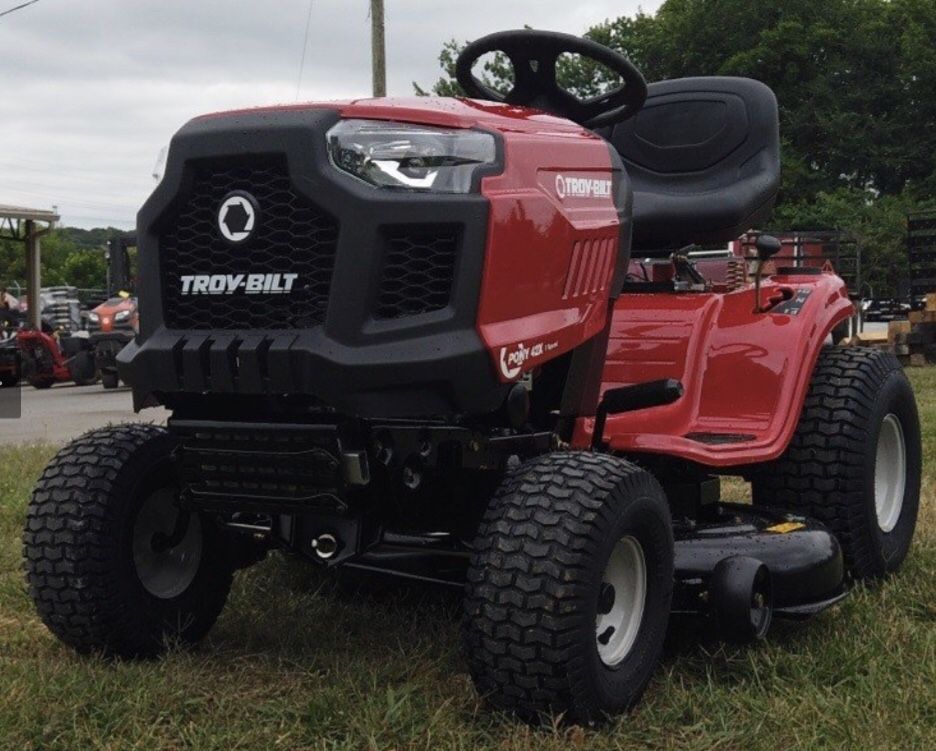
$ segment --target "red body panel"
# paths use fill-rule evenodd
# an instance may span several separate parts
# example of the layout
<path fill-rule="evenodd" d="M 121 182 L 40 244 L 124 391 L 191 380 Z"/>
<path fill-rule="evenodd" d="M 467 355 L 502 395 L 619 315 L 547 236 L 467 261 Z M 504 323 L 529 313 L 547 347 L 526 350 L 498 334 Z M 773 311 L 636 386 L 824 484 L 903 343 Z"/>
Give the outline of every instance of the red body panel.
<path fill-rule="evenodd" d="M 17 345 L 24 357 L 30 357 L 36 362 L 45 362 L 51 365 L 51 371 L 47 367 L 39 375 L 52 377 L 57 382 L 70 381 L 71 377 L 67 362 L 63 356 L 57 339 L 53 335 L 34 329 L 22 329 L 17 334 Z"/>
<path fill-rule="evenodd" d="M 482 191 L 491 204 L 487 245 L 478 313 L 477 329 L 503 382 L 517 379 L 524 372 L 580 344 L 600 331 L 606 320 L 610 284 L 617 258 L 620 224 L 612 195 L 613 176 L 609 152 L 605 142 L 586 132 L 560 137 L 553 133 L 514 133 L 505 138 L 506 166 L 504 174 L 484 179 Z M 572 195 L 573 180 L 579 194 Z"/>
<path fill-rule="evenodd" d="M 234 116 L 241 113 L 255 113 L 321 109 L 337 110 L 344 118 L 378 119 L 455 128 L 486 128 L 501 132 L 554 133 L 569 133 L 575 135 L 585 135 L 597 140 L 590 132 L 571 121 L 536 110 L 517 106 L 462 98 L 410 97 L 406 98 L 383 98 L 304 103 L 268 106 L 220 112 L 200 116 L 195 120 Z"/>
<path fill-rule="evenodd" d="M 754 313 L 753 289 L 748 288 L 731 293 L 625 294 L 616 302 L 602 389 L 664 378 L 678 378 L 685 387 L 685 395 L 673 404 L 608 417 L 605 435 L 614 451 L 668 454 L 712 466 L 728 466 L 767 461 L 782 454 L 795 428 L 816 359 L 832 328 L 853 311 L 843 280 L 829 273 L 816 276 L 783 276 L 763 282 L 762 300 L 777 300 L 809 292 L 798 313 Z M 583 448 L 590 445 L 592 419 L 579 419 L 572 443 Z"/>
<path fill-rule="evenodd" d="M 365 100 L 339 105 L 343 116 L 404 121 L 460 128 L 476 127 L 499 132 L 504 141 L 504 173 L 483 179 L 481 192 L 490 202 L 488 237 L 476 326 L 502 382 L 516 380 L 526 371 L 577 346 L 599 332 L 606 319 L 609 287 L 616 259 L 620 224 L 612 193 L 613 179 L 609 147 L 603 139 L 574 123 L 535 110 L 475 100 L 418 98 L 406 100 Z"/>

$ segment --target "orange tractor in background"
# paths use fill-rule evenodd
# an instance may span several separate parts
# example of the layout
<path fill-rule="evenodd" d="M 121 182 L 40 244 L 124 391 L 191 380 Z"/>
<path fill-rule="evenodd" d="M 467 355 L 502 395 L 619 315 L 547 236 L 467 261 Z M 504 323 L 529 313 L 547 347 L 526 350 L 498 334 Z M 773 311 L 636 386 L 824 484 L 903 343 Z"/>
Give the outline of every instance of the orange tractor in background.
<path fill-rule="evenodd" d="M 117 353 L 132 340 L 139 329 L 139 318 L 136 298 L 125 292 L 121 292 L 116 296 L 110 298 L 89 313 L 89 338 L 94 355 L 95 365 L 101 377 L 102 386 L 107 389 L 116 388 L 119 384 L 119 377 L 117 373 L 116 360 Z"/>

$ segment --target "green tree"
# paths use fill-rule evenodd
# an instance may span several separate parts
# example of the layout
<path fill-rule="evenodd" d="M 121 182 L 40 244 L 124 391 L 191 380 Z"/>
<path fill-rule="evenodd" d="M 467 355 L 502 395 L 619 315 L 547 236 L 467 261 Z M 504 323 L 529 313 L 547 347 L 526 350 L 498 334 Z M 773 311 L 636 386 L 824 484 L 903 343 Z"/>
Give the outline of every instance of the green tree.
<path fill-rule="evenodd" d="M 820 192 L 810 202 L 784 204 L 776 208 L 771 219 L 771 226 L 788 230 L 841 230 L 855 240 L 862 254 L 862 279 L 867 286 L 861 293 L 873 291 L 875 295 L 896 294 L 901 280 L 908 276 L 909 270 L 905 244 L 907 214 L 921 207 L 908 190 L 896 195 L 879 195 L 853 188 L 844 187 L 830 192 Z"/>
<path fill-rule="evenodd" d="M 89 230 L 61 226 L 41 238 L 42 286 L 70 285 L 83 289 L 102 289 L 106 286 L 107 266 L 105 251 L 107 240 L 123 232 L 113 228 L 97 228 Z M 23 242 L 0 237 L 0 286 L 5 285 L 15 292 L 17 283 L 24 288 L 26 279 L 25 253 Z"/>
<path fill-rule="evenodd" d="M 107 281 L 107 264 L 103 250 L 78 250 L 69 254 L 62 267 L 61 273 L 67 283 L 80 289 L 105 289 Z"/>

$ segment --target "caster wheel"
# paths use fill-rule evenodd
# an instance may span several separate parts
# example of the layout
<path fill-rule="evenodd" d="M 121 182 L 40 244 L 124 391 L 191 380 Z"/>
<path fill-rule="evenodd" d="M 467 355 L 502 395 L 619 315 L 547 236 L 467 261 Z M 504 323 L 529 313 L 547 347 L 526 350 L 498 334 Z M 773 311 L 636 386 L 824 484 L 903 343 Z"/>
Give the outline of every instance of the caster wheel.
<path fill-rule="evenodd" d="M 773 601 L 770 574 L 767 566 L 757 559 L 741 556 L 733 556 L 720 561 L 714 569 L 709 584 L 709 593 L 720 635 L 727 641 L 738 644 L 743 644 L 762 639 L 766 636 L 772 619 Z"/>

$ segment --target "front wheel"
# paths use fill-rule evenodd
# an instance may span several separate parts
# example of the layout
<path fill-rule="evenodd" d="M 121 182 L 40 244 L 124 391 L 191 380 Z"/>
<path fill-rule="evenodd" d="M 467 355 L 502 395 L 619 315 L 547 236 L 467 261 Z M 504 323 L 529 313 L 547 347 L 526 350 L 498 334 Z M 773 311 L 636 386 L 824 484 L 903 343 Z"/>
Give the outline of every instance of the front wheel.
<path fill-rule="evenodd" d="M 855 579 L 877 578 L 898 570 L 909 552 L 918 513 L 922 460 L 921 437 L 917 408 L 912 388 L 895 356 L 875 349 L 829 347 L 820 354 L 796 431 L 788 448 L 781 458 L 753 473 L 752 484 L 754 505 L 787 510 L 820 520 L 827 525 L 840 541 L 848 570 Z"/>
<path fill-rule="evenodd" d="M 534 720 L 545 714 L 561 714 L 574 721 L 592 722 L 627 709 L 637 702 L 659 662 L 670 611 L 673 581 L 673 540 L 670 511 L 662 488 L 650 474 L 621 459 L 605 455 L 573 452 L 547 455 L 527 462 L 512 473 L 492 500 L 475 541 L 469 570 L 465 604 L 464 641 L 470 669 L 479 692 L 495 706 Z"/>
<path fill-rule="evenodd" d="M 175 442 L 165 429 L 151 425 L 135 424 L 108 427 L 85 434 L 62 449 L 44 470 L 30 501 L 24 533 L 24 555 L 30 594 L 44 623 L 59 639 L 80 652 L 96 652 L 123 657 L 153 656 L 161 652 L 171 643 L 194 643 L 206 633 L 221 611 L 230 588 L 233 568 L 226 541 L 210 520 L 181 506 L 171 453 Z"/>

